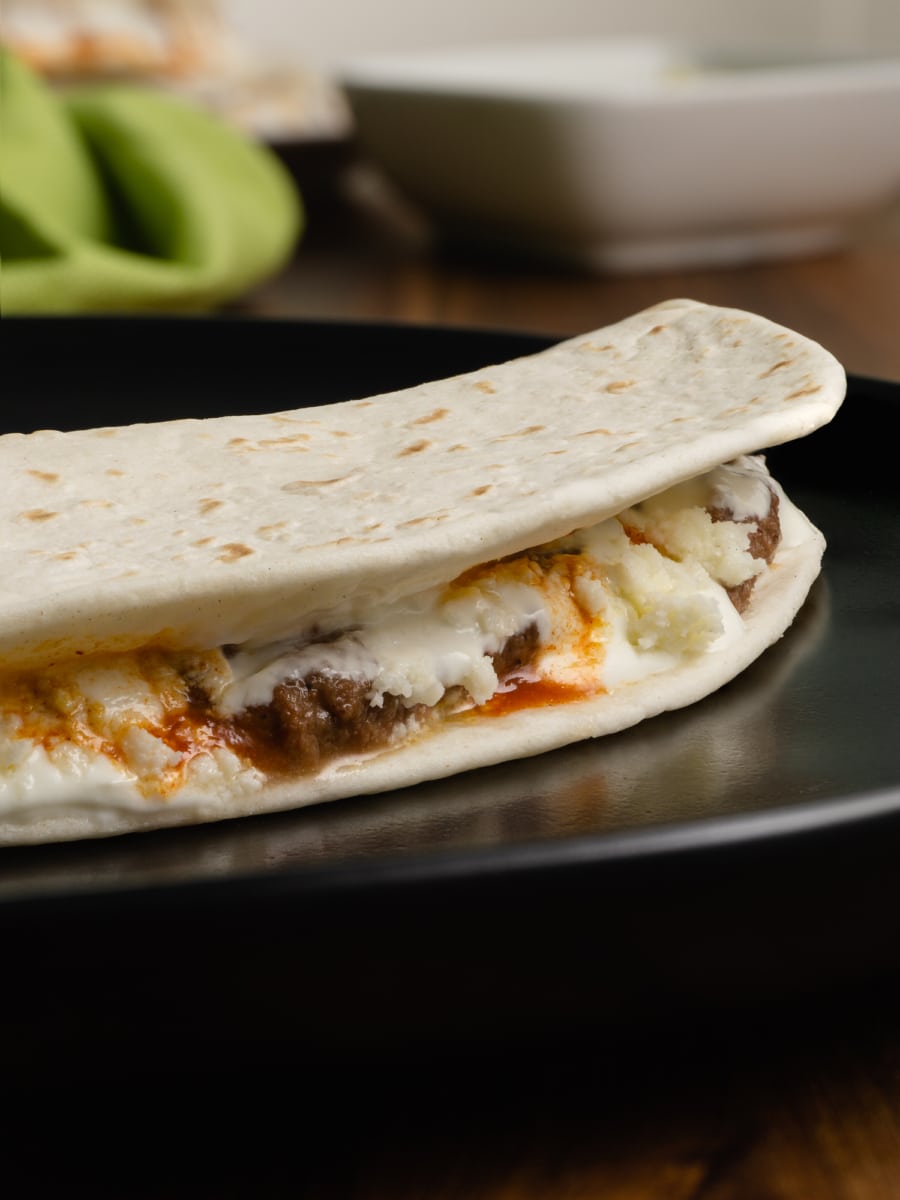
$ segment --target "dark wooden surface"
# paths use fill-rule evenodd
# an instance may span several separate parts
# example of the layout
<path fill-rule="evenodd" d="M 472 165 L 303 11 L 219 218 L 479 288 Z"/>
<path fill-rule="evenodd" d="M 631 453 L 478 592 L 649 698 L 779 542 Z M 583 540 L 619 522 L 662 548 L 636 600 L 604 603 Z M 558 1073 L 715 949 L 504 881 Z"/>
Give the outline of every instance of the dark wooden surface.
<path fill-rule="evenodd" d="M 155 1079 L 127 1075 L 110 1086 L 86 1088 L 78 1077 L 32 1092 L 17 1086 L 4 1128 L 4 1176 L 15 1196 L 131 1197 L 135 1200 L 279 1200 L 298 1197 L 311 1200 L 895 1200 L 900 1193 L 900 1032 L 896 1015 L 900 988 L 847 1002 L 709 1028 L 678 1028 L 614 1048 L 571 1041 L 432 1057 L 397 1060 L 386 1046 L 382 1057 L 305 1067 L 273 1059 L 256 1070 L 231 1069 L 225 1040 L 219 1070 L 202 1076 L 170 1069 Z"/>
<path fill-rule="evenodd" d="M 398 1058 L 389 1044 L 375 1057 L 301 1065 L 271 1060 L 230 1070 L 226 1043 L 220 1073 L 142 1080 L 85 1096 L 77 1080 L 22 1101 L 14 1139 L 39 1180 L 48 1168 L 41 1122 L 26 1118 L 46 1107 L 89 1115 L 102 1155 L 97 1157 L 80 1134 L 57 1144 L 52 1176 L 69 1184 L 91 1178 L 91 1192 L 127 1196 L 313 1197 L 322 1200 L 899 1200 L 900 1188 L 900 986 L 887 974 L 847 995 L 822 995 L 714 1021 L 678 1021 L 642 1036 L 601 1029 L 596 1040 L 555 1030 L 546 1040 L 523 1039 L 496 1049 L 479 1045 Z M 594 328 L 661 299 L 679 295 L 756 310 L 822 341 L 854 372 L 900 380 L 900 222 L 891 219 L 862 232 L 844 253 L 794 262 L 627 277 L 599 277 L 530 264 L 483 260 L 433 245 L 410 215 L 325 191 L 310 195 L 310 230 L 290 268 L 235 307 L 238 312 L 284 317 L 378 319 L 568 333 Z"/>

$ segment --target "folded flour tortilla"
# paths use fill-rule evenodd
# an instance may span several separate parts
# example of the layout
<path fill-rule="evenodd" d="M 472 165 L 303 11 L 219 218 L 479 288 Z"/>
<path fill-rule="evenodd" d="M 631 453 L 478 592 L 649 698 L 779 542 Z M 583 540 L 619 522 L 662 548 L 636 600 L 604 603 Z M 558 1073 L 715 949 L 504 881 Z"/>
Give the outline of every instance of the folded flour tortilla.
<path fill-rule="evenodd" d="M 0 523 L 0 843 L 77 839 L 270 811 L 408 785 L 603 735 L 702 698 L 733 678 L 786 631 L 819 571 L 825 541 L 768 474 L 759 449 L 805 435 L 831 419 L 845 394 L 844 370 L 821 346 L 755 315 L 677 299 L 529 357 L 383 396 L 291 412 L 0 437 Z"/>

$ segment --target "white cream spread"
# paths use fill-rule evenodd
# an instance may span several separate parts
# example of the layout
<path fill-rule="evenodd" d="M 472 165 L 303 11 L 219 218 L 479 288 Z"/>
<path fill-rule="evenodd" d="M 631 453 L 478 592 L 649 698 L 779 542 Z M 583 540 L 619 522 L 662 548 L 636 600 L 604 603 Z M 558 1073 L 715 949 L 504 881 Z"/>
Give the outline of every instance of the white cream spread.
<path fill-rule="evenodd" d="M 284 645 L 235 654 L 230 660 L 231 679 L 216 698 L 216 709 L 230 716 L 250 706 L 270 703 L 276 686 L 287 677 L 303 677 L 313 671 L 325 671 L 359 680 L 371 681 L 370 700 L 379 707 L 386 692 L 401 697 L 410 705 L 436 705 L 450 687 L 464 686 L 476 704 L 485 702 L 496 690 L 498 681 L 489 656 L 499 650 L 510 637 L 534 623 L 544 638 L 551 627 L 545 596 L 539 587 L 514 579 L 515 571 L 499 563 L 483 581 L 449 589 L 434 589 L 408 600 L 372 610 L 364 625 L 332 641 L 319 641 L 299 647 Z"/>
<path fill-rule="evenodd" d="M 258 788 L 266 781 L 263 772 L 211 737 L 180 735 L 178 721 L 189 709 L 191 688 L 200 686 L 210 701 L 211 720 L 226 721 L 249 708 L 271 704 L 278 684 L 316 672 L 367 682 L 369 704 L 379 708 L 389 694 L 408 707 L 437 705 L 451 688 L 462 698 L 455 708 L 482 706 L 503 686 L 492 659 L 514 635 L 535 628 L 538 648 L 519 676 L 572 689 L 572 698 L 619 688 L 679 665 L 742 636 L 743 622 L 725 591 L 764 570 L 766 564 L 749 553 L 750 526 L 739 521 L 768 514 L 772 486 L 760 460 L 745 459 L 684 483 L 597 525 L 513 557 L 477 567 L 446 586 L 372 609 L 356 628 L 307 631 L 291 641 L 263 648 L 96 656 L 30 677 L 15 676 L 0 686 L 0 810 L 61 802 L 71 788 L 95 787 L 108 805 L 112 789 L 120 806 L 137 807 L 176 802 L 181 788 Z M 705 509 L 712 504 L 732 510 L 736 520 L 713 522 Z M 405 722 L 398 722 L 397 737 L 409 734 Z M 790 527 L 790 504 L 781 500 Z"/>

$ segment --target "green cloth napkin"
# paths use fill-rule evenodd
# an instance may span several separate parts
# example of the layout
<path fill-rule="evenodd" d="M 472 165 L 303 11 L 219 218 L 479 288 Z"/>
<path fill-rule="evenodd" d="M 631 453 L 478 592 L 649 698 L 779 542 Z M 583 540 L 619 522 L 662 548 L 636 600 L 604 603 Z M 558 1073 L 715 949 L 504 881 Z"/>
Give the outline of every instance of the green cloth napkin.
<path fill-rule="evenodd" d="M 109 84 L 81 88 L 57 96 L 10 55 L 0 51 L 0 307 L 6 313 L 94 312 L 154 310 L 193 311 L 207 309 L 237 295 L 286 263 L 303 226 L 302 204 L 290 178 L 275 156 L 200 110 L 151 89 Z"/>

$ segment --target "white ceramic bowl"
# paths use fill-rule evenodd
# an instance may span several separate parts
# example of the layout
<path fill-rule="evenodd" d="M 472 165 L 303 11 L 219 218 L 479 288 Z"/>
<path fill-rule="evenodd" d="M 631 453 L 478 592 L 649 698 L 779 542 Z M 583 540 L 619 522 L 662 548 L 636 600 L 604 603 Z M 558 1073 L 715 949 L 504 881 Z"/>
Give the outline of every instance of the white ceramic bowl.
<path fill-rule="evenodd" d="M 560 44 L 539 43 L 365 59 L 348 65 L 341 74 L 362 146 L 396 183 L 451 233 L 604 269 L 633 270 L 743 261 L 815 252 L 841 244 L 856 220 L 900 200 L 900 60 L 751 59 L 660 42 L 608 40 Z"/>

